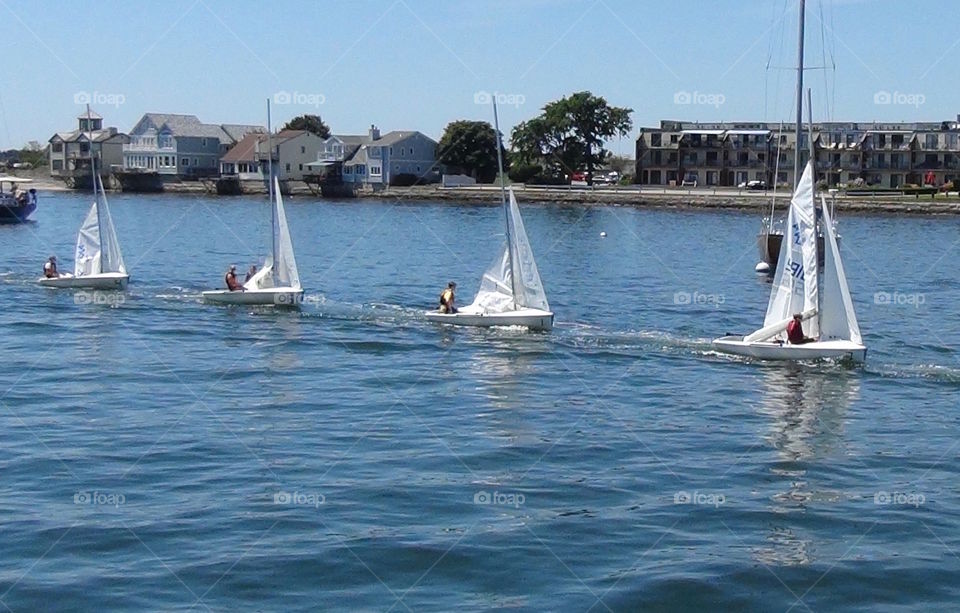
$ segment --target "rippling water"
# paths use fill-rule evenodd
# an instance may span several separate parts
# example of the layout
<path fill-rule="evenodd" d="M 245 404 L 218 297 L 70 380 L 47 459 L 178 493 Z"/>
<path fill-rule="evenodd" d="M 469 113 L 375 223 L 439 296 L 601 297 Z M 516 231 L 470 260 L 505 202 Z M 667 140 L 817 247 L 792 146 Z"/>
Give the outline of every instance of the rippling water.
<path fill-rule="evenodd" d="M 200 291 L 219 285 L 227 263 L 244 269 L 266 251 L 269 208 L 263 199 L 114 195 L 112 211 L 133 278 L 129 292 L 87 304 L 73 293 L 39 288 L 32 283 L 50 252 L 67 267 L 89 195 L 45 195 L 33 225 L 0 228 L 3 369 L 0 379 L 0 610 L 454 610 L 941 609 L 960 600 L 957 407 L 960 276 L 956 268 L 957 218 L 842 217 L 844 259 L 869 354 L 865 367 L 752 363 L 712 353 L 708 340 L 727 332 L 749 332 L 762 320 L 770 282 L 753 274 L 755 214 L 524 205 L 525 221 L 558 325 L 552 333 L 442 328 L 420 318 L 449 279 L 459 281 L 461 302 L 468 302 L 503 238 L 498 208 L 430 203 L 316 202 L 290 197 L 287 210 L 307 301 L 299 313 L 202 305 Z"/>

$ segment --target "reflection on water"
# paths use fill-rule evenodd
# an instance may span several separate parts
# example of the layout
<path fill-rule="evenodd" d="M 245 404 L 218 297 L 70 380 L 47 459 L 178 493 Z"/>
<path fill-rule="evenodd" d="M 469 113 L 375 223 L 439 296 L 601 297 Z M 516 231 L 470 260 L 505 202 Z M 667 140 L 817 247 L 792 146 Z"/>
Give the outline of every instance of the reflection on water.
<path fill-rule="evenodd" d="M 823 369 L 813 370 L 800 365 L 788 364 L 768 369 L 763 374 L 762 382 L 763 390 L 760 412 L 770 420 L 770 430 L 764 438 L 777 452 L 778 460 L 769 469 L 776 478 L 787 482 L 787 489 L 773 495 L 771 511 L 786 521 L 791 513 L 804 513 L 808 506 L 837 496 L 807 481 L 807 464 L 827 458 L 842 442 L 844 416 L 849 406 L 859 398 L 859 374 L 846 370 Z M 766 547 L 755 549 L 754 556 L 765 564 L 788 566 L 806 565 L 812 562 L 813 542 L 806 534 L 785 523 L 774 523 L 766 537 Z"/>

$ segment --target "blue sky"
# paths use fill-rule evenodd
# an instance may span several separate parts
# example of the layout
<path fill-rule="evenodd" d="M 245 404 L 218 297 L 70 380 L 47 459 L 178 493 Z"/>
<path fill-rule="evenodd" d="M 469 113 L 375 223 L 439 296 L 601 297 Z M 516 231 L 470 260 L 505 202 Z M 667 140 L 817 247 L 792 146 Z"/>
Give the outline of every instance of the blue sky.
<path fill-rule="evenodd" d="M 4 36 L 0 45 L 0 148 L 18 147 L 30 140 L 46 141 L 56 130 L 72 129 L 85 92 L 109 124 L 127 132 L 145 111 L 191 113 L 210 123 L 265 123 L 264 99 L 286 91 L 294 103 L 274 106 L 275 124 L 305 112 L 318 112 L 336 133 L 360 133 L 374 122 L 383 129 L 418 129 L 437 139 L 449 120 L 492 118 L 489 106 L 474 103 L 479 91 L 502 94 L 501 119 L 505 133 L 515 124 L 536 115 L 545 103 L 584 88 L 604 97 L 612 104 L 634 108 L 634 126 L 655 125 L 663 118 L 691 120 L 791 120 L 794 74 L 765 65 L 788 67 L 795 62 L 796 0 L 319 0 L 168 0 L 164 2 L 0 0 Z M 836 71 L 809 71 L 806 82 L 813 88 L 815 120 L 954 120 L 960 111 L 958 64 L 960 57 L 960 6 L 953 0 L 808 0 L 808 65 L 836 64 Z M 610 144 L 614 151 L 632 152 L 629 139 Z"/>

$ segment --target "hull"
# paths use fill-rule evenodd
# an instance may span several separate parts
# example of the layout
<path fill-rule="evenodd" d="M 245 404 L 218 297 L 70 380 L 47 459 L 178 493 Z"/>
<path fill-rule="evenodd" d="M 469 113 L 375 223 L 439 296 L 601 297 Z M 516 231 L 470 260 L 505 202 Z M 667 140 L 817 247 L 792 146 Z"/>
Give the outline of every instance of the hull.
<path fill-rule="evenodd" d="M 552 312 L 535 309 L 522 309 L 522 310 L 493 314 L 474 313 L 461 311 L 454 314 L 447 314 L 434 311 L 430 311 L 425 314 L 426 319 L 434 322 L 457 325 L 482 327 L 505 326 L 521 326 L 536 330 L 551 330 L 554 316 Z"/>
<path fill-rule="evenodd" d="M 84 277 L 64 276 L 53 278 L 41 278 L 37 281 L 39 285 L 46 287 L 66 289 L 122 290 L 127 288 L 129 280 L 129 275 L 121 273 L 103 273 L 103 274 L 83 276 Z"/>
<path fill-rule="evenodd" d="M 782 232 L 778 231 L 769 232 L 764 230 L 758 234 L 757 239 L 758 253 L 760 261 L 769 265 L 769 272 L 773 272 L 777 265 L 782 244 L 783 236 Z M 819 232 L 817 241 L 818 245 L 818 265 L 822 267 L 824 263 L 824 236 Z"/>
<path fill-rule="evenodd" d="M 303 299 L 303 289 L 288 288 L 275 288 L 237 291 L 221 290 L 204 291 L 202 295 L 205 302 L 214 304 L 235 305 L 253 305 L 276 306 L 299 307 Z"/>
<path fill-rule="evenodd" d="M 0 205 L 0 223 L 5 224 L 9 224 L 22 223 L 28 221 L 29 216 L 36 210 L 37 206 L 35 203 L 31 202 L 22 206 L 14 206 Z"/>
<path fill-rule="evenodd" d="M 842 340 L 817 342 L 813 342 L 799 345 L 777 342 L 745 342 L 742 336 L 728 336 L 713 340 L 712 345 L 716 350 L 727 353 L 766 360 L 810 360 L 825 359 L 848 360 L 859 363 L 865 361 L 866 347 L 851 341 Z"/>

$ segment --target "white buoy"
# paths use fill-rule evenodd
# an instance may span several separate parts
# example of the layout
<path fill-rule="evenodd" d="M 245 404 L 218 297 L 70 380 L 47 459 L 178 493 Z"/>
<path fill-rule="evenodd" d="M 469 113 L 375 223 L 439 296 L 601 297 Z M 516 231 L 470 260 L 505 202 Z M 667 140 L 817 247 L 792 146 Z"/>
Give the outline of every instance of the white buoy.
<path fill-rule="evenodd" d="M 770 269 L 770 265 L 766 262 L 760 261 L 755 267 L 755 272 L 764 274 L 769 273 Z"/>
<path fill-rule="evenodd" d="M 601 239 L 602 238 L 605 238 L 607 235 L 608 234 L 604 231 L 603 230 L 600 234 Z"/>

